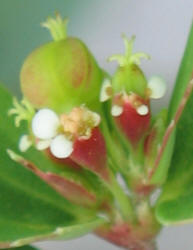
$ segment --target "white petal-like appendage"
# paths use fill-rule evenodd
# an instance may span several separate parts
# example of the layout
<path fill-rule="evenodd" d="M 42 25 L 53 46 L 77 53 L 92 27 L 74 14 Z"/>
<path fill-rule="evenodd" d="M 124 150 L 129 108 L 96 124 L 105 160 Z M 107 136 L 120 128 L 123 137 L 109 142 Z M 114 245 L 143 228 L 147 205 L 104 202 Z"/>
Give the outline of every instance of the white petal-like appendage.
<path fill-rule="evenodd" d="M 57 131 L 60 124 L 59 118 L 55 112 L 49 109 L 42 109 L 38 111 L 33 118 L 32 123 L 32 130 L 35 136 L 41 139 L 50 139 L 57 135 Z"/>
<path fill-rule="evenodd" d="M 104 102 L 108 100 L 109 98 L 110 100 L 111 95 L 112 94 L 108 93 L 109 88 L 111 91 L 112 87 L 111 83 L 109 79 L 105 79 L 103 82 L 100 94 L 100 102 Z"/>
<path fill-rule="evenodd" d="M 36 144 L 36 149 L 40 151 L 47 149 L 50 145 L 51 141 L 52 140 L 39 140 Z"/>
<path fill-rule="evenodd" d="M 123 108 L 122 107 L 117 105 L 113 105 L 111 109 L 111 112 L 112 116 L 116 117 L 121 115 L 123 111 Z"/>
<path fill-rule="evenodd" d="M 93 111 L 92 117 L 93 115 L 94 126 L 98 126 L 100 124 L 101 118 L 99 114 L 94 112 Z"/>
<path fill-rule="evenodd" d="M 32 142 L 29 136 L 28 135 L 24 135 L 20 138 L 19 143 L 19 149 L 21 152 L 25 152 L 31 147 L 32 143 Z"/>
<path fill-rule="evenodd" d="M 147 105 L 142 105 L 137 108 L 137 113 L 142 116 L 144 116 L 148 114 L 149 110 L 149 109 Z"/>
<path fill-rule="evenodd" d="M 50 147 L 51 153 L 57 158 L 66 158 L 70 156 L 73 150 L 73 142 L 69 140 L 63 135 L 62 134 L 57 136 L 52 140 Z"/>
<path fill-rule="evenodd" d="M 164 79 L 159 76 L 152 76 L 149 81 L 148 83 L 148 87 L 151 91 L 151 93 L 150 97 L 153 99 L 158 99 L 164 96 L 164 95 L 166 91 L 166 83 Z"/>

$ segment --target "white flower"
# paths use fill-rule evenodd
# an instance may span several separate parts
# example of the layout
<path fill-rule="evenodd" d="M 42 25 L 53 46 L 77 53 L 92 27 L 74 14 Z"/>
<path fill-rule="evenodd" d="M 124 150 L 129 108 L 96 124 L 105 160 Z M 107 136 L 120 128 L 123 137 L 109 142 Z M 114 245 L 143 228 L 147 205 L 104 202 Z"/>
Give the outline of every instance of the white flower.
<path fill-rule="evenodd" d="M 56 113 L 53 111 L 49 109 L 40 109 L 35 115 L 32 120 L 32 131 L 34 134 L 38 139 L 37 143 L 36 144 L 36 148 L 39 150 L 44 150 L 50 147 L 51 152 L 55 157 L 60 158 L 65 158 L 69 156 L 72 153 L 73 149 L 73 142 L 67 139 L 64 134 L 59 134 L 60 120 Z"/>
<path fill-rule="evenodd" d="M 35 136 L 40 139 L 50 139 L 57 135 L 58 127 L 59 129 L 60 122 L 59 118 L 55 112 L 49 109 L 41 109 L 35 114 L 32 120 L 32 130 Z"/>

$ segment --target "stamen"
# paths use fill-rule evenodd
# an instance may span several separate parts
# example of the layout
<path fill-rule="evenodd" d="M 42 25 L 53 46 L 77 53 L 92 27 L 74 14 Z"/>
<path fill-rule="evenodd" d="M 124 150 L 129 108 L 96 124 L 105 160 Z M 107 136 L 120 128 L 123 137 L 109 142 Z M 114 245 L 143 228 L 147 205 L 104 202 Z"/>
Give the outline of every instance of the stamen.
<path fill-rule="evenodd" d="M 74 108 L 68 115 L 64 114 L 60 117 L 61 123 L 63 127 L 64 133 L 72 138 L 78 137 L 85 138 L 83 137 L 89 138 L 91 129 L 98 126 L 101 120 L 100 115 L 96 113 L 91 111 L 84 107 L 76 107 L 78 108 Z"/>

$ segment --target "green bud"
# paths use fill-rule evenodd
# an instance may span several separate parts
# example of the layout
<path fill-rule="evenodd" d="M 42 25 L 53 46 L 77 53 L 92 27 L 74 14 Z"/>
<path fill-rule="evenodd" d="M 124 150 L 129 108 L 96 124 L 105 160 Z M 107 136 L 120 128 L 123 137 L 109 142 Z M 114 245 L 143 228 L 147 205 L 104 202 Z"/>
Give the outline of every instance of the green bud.
<path fill-rule="evenodd" d="M 33 51 L 27 58 L 24 63 L 21 72 L 21 86 L 24 96 L 37 108 L 47 107 L 59 112 L 68 112 L 74 107 L 84 104 L 92 110 L 96 110 L 98 109 L 97 105 L 100 105 L 98 101 L 103 75 L 93 56 L 83 42 L 76 38 L 70 37 L 66 37 L 66 31 L 61 32 L 66 26 L 67 20 L 63 21 L 60 16 L 57 16 L 56 20 L 51 18 L 45 23 L 43 25 L 49 28 L 53 37 L 54 37 L 55 41 L 50 42 Z"/>
<path fill-rule="evenodd" d="M 141 52 L 133 54 L 133 45 L 135 38 L 136 37 L 132 37 L 129 41 L 123 34 L 123 38 L 125 46 L 125 51 L 126 49 L 125 55 L 114 55 L 109 58 L 109 61 L 116 60 L 117 60 L 120 66 L 119 66 L 112 79 L 112 84 L 113 88 L 116 93 L 119 92 L 125 91 L 126 93 L 130 93 L 132 92 L 142 97 L 145 97 L 147 92 L 147 82 L 145 77 L 142 71 L 139 66 L 140 64 L 140 58 L 144 58 L 149 59 L 149 56 L 146 54 Z"/>

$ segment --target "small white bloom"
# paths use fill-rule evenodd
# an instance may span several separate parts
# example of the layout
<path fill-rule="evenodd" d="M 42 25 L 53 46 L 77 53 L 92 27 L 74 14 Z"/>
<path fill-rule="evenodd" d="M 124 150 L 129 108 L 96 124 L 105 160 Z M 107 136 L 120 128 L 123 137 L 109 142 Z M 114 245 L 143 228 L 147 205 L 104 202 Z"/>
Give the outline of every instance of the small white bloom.
<path fill-rule="evenodd" d="M 36 149 L 40 151 L 43 150 L 47 149 L 50 145 L 51 144 L 51 140 L 47 139 L 49 140 L 39 140 L 36 144 Z"/>
<path fill-rule="evenodd" d="M 102 84 L 102 87 L 100 93 L 100 102 L 104 102 L 108 100 L 109 98 L 110 100 L 111 95 L 112 94 L 108 92 L 110 91 L 111 93 L 112 88 L 111 83 L 109 79 L 105 79 Z"/>
<path fill-rule="evenodd" d="M 33 118 L 32 123 L 32 130 L 35 136 L 41 139 L 50 139 L 57 135 L 57 131 L 60 124 L 59 118 L 55 112 L 49 109 L 42 109 L 38 111 Z"/>
<path fill-rule="evenodd" d="M 21 137 L 19 141 L 19 149 L 21 152 L 25 152 L 31 147 L 32 143 L 32 141 L 28 135 L 25 135 L 21 136 Z"/>
<path fill-rule="evenodd" d="M 73 142 L 66 138 L 64 135 L 60 134 L 61 135 L 57 135 L 52 141 L 50 147 L 51 152 L 55 157 L 60 158 L 66 158 L 71 155 L 71 154 L 73 150 Z"/>
<path fill-rule="evenodd" d="M 151 91 L 151 95 L 149 96 L 153 99 L 158 99 L 164 96 L 164 95 L 166 91 L 166 83 L 164 79 L 158 76 L 153 76 L 149 79 L 148 86 Z"/>
<path fill-rule="evenodd" d="M 136 109 L 136 110 L 139 115 L 144 116 L 148 114 L 149 110 L 148 106 L 146 105 L 142 105 L 140 106 Z"/>
<path fill-rule="evenodd" d="M 116 117 L 121 115 L 123 111 L 123 107 L 117 105 L 113 105 L 111 109 L 111 112 L 112 116 Z"/>

